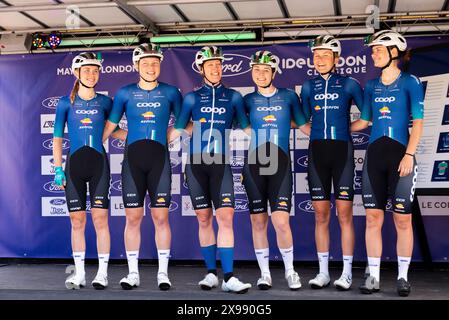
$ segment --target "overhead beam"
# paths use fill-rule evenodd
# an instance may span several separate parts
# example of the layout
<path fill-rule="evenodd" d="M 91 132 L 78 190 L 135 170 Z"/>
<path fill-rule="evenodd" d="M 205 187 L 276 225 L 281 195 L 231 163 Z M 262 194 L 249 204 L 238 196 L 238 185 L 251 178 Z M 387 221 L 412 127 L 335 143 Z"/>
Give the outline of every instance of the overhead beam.
<path fill-rule="evenodd" d="M 340 0 L 333 0 L 333 2 L 334 12 L 335 16 L 341 16 L 341 5 Z"/>
<path fill-rule="evenodd" d="M 170 4 L 170 6 L 183 21 L 184 22 L 190 22 L 190 18 L 189 20 L 186 15 L 184 13 L 178 6 L 174 4 Z"/>
<path fill-rule="evenodd" d="M 228 12 L 231 16 L 233 20 L 239 20 L 239 16 L 238 15 L 235 11 L 231 4 L 232 3 L 228 3 L 227 2 L 223 3 Z"/>
<path fill-rule="evenodd" d="M 277 0 L 277 2 L 280 8 L 284 18 L 290 18 L 290 15 L 286 5 L 284 1 L 285 0 Z"/>
<path fill-rule="evenodd" d="M 137 23 L 139 23 L 143 25 L 150 31 L 155 34 L 159 33 L 159 30 L 155 24 L 151 19 L 138 9 L 134 6 L 128 4 L 128 1 L 122 0 L 115 0 L 112 2 L 116 3 L 119 8 L 129 16 Z"/>

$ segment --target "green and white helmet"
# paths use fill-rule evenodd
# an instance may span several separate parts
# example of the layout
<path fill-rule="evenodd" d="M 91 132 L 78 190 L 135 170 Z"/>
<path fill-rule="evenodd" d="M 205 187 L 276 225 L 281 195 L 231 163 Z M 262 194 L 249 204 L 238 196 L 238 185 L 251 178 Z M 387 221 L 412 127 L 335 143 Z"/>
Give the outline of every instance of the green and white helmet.
<path fill-rule="evenodd" d="M 150 43 L 146 43 L 140 45 L 133 50 L 133 54 L 132 59 L 134 64 L 139 62 L 139 60 L 145 57 L 158 57 L 162 62 L 163 58 L 163 54 L 159 45 L 154 44 Z"/>
<path fill-rule="evenodd" d="M 278 70 L 279 66 L 280 59 L 269 51 L 263 50 L 261 50 L 252 55 L 250 63 L 249 63 L 251 68 L 255 65 L 261 64 L 262 65 L 267 65 L 271 67 L 274 71 L 275 72 Z"/>
<path fill-rule="evenodd" d="M 365 45 L 369 46 L 373 46 L 380 45 L 387 47 L 397 47 L 398 50 L 402 52 L 406 50 L 407 46 L 406 40 L 403 36 L 398 33 L 391 30 L 383 30 L 375 33 L 369 36 L 364 39 Z"/>
<path fill-rule="evenodd" d="M 96 54 L 92 52 L 83 52 L 73 58 L 71 68 L 73 73 L 76 69 L 77 69 L 83 66 L 92 65 L 97 66 L 100 68 L 102 67 L 101 58 Z"/>
<path fill-rule="evenodd" d="M 205 46 L 198 51 L 195 56 L 195 63 L 199 71 L 205 61 L 217 59 L 221 61 L 224 61 L 224 56 L 221 48 L 220 47 L 212 46 Z"/>
<path fill-rule="evenodd" d="M 339 56 L 341 55 L 341 45 L 339 40 L 338 40 L 334 37 L 330 35 L 321 35 L 314 39 L 309 42 L 309 48 L 310 46 L 312 52 L 317 49 L 326 49 L 331 50 Z"/>

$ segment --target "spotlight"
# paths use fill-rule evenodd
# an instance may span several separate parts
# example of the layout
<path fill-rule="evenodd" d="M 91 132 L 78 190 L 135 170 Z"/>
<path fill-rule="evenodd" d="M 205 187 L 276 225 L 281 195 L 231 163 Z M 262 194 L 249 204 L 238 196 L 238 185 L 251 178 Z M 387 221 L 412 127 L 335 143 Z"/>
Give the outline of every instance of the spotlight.
<path fill-rule="evenodd" d="M 45 36 L 41 34 L 35 34 L 33 35 L 32 46 L 33 48 L 40 49 L 44 47 L 45 41 Z"/>
<path fill-rule="evenodd" d="M 61 42 L 61 38 L 62 38 L 60 33 L 52 32 L 48 37 L 48 43 L 50 47 L 50 48 L 54 49 L 58 47 L 59 46 Z"/>

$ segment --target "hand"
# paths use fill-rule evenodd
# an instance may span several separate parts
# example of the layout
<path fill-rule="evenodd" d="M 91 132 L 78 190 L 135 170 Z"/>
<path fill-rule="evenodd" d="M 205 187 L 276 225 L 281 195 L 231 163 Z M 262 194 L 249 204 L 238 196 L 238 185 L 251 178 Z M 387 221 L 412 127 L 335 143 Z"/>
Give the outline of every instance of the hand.
<path fill-rule="evenodd" d="M 59 167 L 55 167 L 55 173 L 54 182 L 57 186 L 63 190 L 65 190 L 66 180 L 65 174 L 61 166 L 57 166 Z"/>
<path fill-rule="evenodd" d="M 398 170 L 400 177 L 403 177 L 408 175 L 412 172 L 414 163 L 414 157 L 407 154 L 405 154 L 400 163 L 399 166 Z"/>

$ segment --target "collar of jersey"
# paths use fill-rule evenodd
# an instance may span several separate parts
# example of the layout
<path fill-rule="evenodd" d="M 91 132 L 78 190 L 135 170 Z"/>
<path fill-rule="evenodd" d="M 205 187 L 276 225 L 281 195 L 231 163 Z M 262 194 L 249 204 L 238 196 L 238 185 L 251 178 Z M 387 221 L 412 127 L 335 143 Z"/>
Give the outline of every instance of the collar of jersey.
<path fill-rule="evenodd" d="M 397 83 L 401 77 L 403 73 L 401 69 L 401 72 L 400 73 L 397 77 L 393 82 L 387 85 L 384 84 L 381 79 L 381 76 L 379 76 L 378 80 L 379 84 L 385 87 L 389 87 Z"/>
<path fill-rule="evenodd" d="M 138 82 L 137 81 L 136 86 L 139 90 L 143 91 L 150 92 L 154 90 L 159 87 L 160 83 L 158 80 L 157 83 L 156 87 L 152 88 L 154 89 L 148 90 L 141 88 Z"/>
<path fill-rule="evenodd" d="M 279 91 L 278 88 L 275 88 L 275 91 L 272 93 L 268 95 L 266 95 L 257 90 L 257 93 L 263 97 L 268 98 L 270 98 L 276 95 L 278 92 Z"/>
<path fill-rule="evenodd" d="M 95 94 L 93 98 L 88 100 L 86 100 L 80 97 L 78 93 L 76 94 L 76 98 L 77 98 L 83 102 L 89 102 L 95 100 L 97 98 L 97 94 L 95 91 Z"/>
<path fill-rule="evenodd" d="M 322 80 L 324 81 L 329 81 L 335 74 L 336 73 L 333 72 L 329 73 L 329 78 L 328 76 L 327 80 L 320 74 L 318 77 Z"/>
<path fill-rule="evenodd" d="M 214 87 L 217 91 L 217 89 L 221 89 L 223 86 L 224 85 L 220 82 L 218 85 L 214 86 L 212 86 L 208 84 L 204 83 L 204 86 L 203 87 L 207 89 L 212 91 L 212 90 Z"/>

